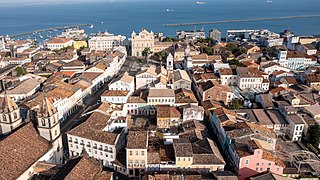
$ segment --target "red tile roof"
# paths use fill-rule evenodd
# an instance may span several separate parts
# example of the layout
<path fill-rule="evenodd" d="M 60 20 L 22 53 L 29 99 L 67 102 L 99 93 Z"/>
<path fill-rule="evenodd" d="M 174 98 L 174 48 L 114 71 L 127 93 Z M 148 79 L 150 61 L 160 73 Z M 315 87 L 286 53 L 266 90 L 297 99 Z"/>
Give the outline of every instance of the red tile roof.
<path fill-rule="evenodd" d="M 1 164 L 0 169 L 0 179 L 17 179 L 21 175 L 27 170 L 46 153 L 48 152 L 49 148 L 49 142 L 40 136 L 37 132 L 32 123 L 28 123 L 1 141 L 0 142 L 0 160 Z"/>

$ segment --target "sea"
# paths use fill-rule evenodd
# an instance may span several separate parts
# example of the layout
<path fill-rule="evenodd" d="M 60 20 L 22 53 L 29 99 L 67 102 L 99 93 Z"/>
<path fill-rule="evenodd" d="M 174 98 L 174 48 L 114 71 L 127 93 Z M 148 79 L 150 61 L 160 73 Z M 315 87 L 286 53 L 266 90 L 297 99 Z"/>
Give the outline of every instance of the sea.
<path fill-rule="evenodd" d="M 232 22 L 220 24 L 183 26 L 173 27 L 165 27 L 164 24 L 217 21 L 249 19 L 254 18 L 268 18 L 290 16 L 300 16 L 320 14 L 320 0 L 223 0 L 202 0 L 203 4 L 198 4 L 196 0 L 102 0 L 98 1 L 92 0 L 85 0 L 72 2 L 64 1 L 45 1 L 29 2 L 11 3 L 6 0 L 0 0 L 0 35 L 12 35 L 36 30 L 68 25 L 81 24 L 93 24 L 93 28 L 85 27 L 87 33 L 107 31 L 117 35 L 120 34 L 130 38 L 132 31 L 138 32 L 142 28 L 156 32 L 162 32 L 166 36 L 175 36 L 176 30 L 187 30 L 204 29 L 207 34 L 210 29 L 217 28 L 222 32 L 222 36 L 225 36 L 228 29 L 268 29 L 275 32 L 281 32 L 284 30 L 290 30 L 294 32 L 298 35 L 316 35 L 320 34 L 320 17 L 307 18 L 301 19 L 289 19 L 243 22 Z M 53 35 L 43 33 L 44 38 L 49 38 Z M 1 1 L 5 1 L 10 3 L 1 3 Z"/>

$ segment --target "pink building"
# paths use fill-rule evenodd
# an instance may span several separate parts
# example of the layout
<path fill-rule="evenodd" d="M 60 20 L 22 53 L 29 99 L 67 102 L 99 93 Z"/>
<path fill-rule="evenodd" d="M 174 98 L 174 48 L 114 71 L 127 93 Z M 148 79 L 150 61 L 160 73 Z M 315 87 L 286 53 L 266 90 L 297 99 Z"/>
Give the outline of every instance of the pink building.
<path fill-rule="evenodd" d="M 274 157 L 270 154 L 260 149 L 255 149 L 253 154 L 249 155 L 251 154 L 248 152 L 244 152 L 240 158 L 239 165 L 238 178 L 239 180 L 243 180 L 248 177 L 255 175 L 264 171 L 269 171 L 273 173 L 281 175 L 282 173 L 283 175 L 283 167 L 284 165 L 282 161 Z"/>

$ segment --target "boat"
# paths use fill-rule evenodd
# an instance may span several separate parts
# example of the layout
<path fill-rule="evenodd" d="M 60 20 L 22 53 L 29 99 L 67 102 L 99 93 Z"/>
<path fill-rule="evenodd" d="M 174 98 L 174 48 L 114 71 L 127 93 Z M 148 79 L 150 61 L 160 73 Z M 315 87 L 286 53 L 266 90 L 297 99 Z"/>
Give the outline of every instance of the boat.
<path fill-rule="evenodd" d="M 167 12 L 174 12 L 174 9 L 166 9 Z"/>
<path fill-rule="evenodd" d="M 89 27 L 91 29 L 95 26 L 93 24 Z"/>
<path fill-rule="evenodd" d="M 200 4 L 201 4 L 201 5 L 206 3 L 202 1 L 198 1 L 195 3 Z"/>
<path fill-rule="evenodd" d="M 269 3 L 272 3 L 272 0 L 268 0 L 265 2 Z"/>
<path fill-rule="evenodd" d="M 105 23 L 103 22 L 102 20 L 101 24 Z"/>

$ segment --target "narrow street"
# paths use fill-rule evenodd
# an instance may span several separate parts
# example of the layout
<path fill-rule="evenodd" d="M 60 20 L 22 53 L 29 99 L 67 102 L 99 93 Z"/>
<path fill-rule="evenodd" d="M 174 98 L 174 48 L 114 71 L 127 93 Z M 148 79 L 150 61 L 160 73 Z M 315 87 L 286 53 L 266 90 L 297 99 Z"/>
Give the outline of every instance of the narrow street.
<path fill-rule="evenodd" d="M 101 95 L 107 90 L 109 83 L 114 79 L 112 78 L 107 82 L 105 82 L 99 90 L 88 97 L 84 100 L 84 105 L 75 112 L 67 119 L 61 124 L 61 131 L 63 142 L 64 152 L 67 153 L 68 151 L 68 146 L 66 134 L 69 130 L 76 126 L 85 120 L 81 115 L 85 112 L 89 110 L 92 106 L 96 105 L 100 99 Z M 124 63 L 120 69 L 119 73 L 114 76 L 115 77 L 121 76 L 127 71 L 134 74 L 136 72 L 140 69 L 140 68 L 135 61 L 127 59 Z"/>

